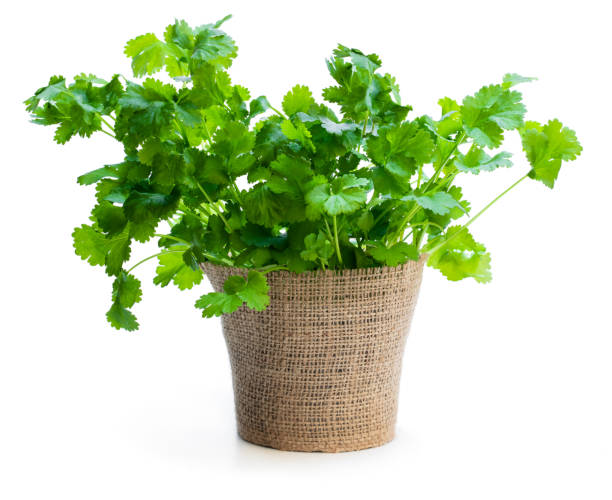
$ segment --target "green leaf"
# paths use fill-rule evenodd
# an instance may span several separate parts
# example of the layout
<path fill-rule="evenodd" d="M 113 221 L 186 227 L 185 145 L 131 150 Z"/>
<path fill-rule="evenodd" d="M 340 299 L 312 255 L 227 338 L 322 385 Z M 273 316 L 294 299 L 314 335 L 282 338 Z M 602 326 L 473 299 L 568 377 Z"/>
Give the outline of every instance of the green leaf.
<path fill-rule="evenodd" d="M 163 287 L 167 286 L 171 282 L 175 284 L 180 290 L 185 290 L 190 289 L 201 282 L 203 277 L 203 273 L 199 267 L 193 269 L 184 262 L 182 254 L 179 252 L 165 253 L 158 256 L 159 264 L 156 270 L 156 275 L 153 281 L 156 285 Z"/>
<path fill-rule="evenodd" d="M 202 316 L 208 318 L 225 314 L 229 314 L 235 311 L 242 306 L 243 300 L 238 296 L 221 292 L 210 292 L 210 293 L 203 295 L 196 301 L 195 306 L 197 308 L 202 309 Z"/>
<path fill-rule="evenodd" d="M 113 302 L 119 303 L 121 307 L 130 308 L 135 304 L 141 301 L 142 295 L 141 284 L 139 280 L 132 275 L 125 272 L 121 271 L 113 283 L 112 296 Z"/>
<path fill-rule="evenodd" d="M 531 77 L 524 77 L 518 74 L 514 73 L 509 73 L 504 75 L 503 80 L 502 87 L 506 89 L 512 87 L 521 83 L 529 82 L 537 80 L 537 78 Z"/>
<path fill-rule="evenodd" d="M 190 59 L 191 72 L 196 73 L 202 70 L 206 70 L 207 65 L 213 68 L 228 68 L 237 54 L 237 48 L 233 40 L 223 31 L 218 29 L 218 23 L 201 26 L 195 29 L 194 49 Z"/>
<path fill-rule="evenodd" d="M 269 305 L 270 299 L 269 294 L 268 296 L 269 288 L 266 278 L 262 273 L 255 270 L 250 270 L 248 273 L 246 285 L 245 287 L 236 291 L 236 295 L 242 299 L 251 310 L 262 311 Z"/>
<path fill-rule="evenodd" d="M 297 200 L 303 200 L 304 195 L 307 183 L 312 179 L 314 173 L 308 161 L 301 158 L 296 158 L 281 154 L 277 159 L 270 164 L 271 176 L 266 184 L 272 192 L 279 194 L 286 194 Z"/>
<path fill-rule="evenodd" d="M 288 116 L 292 116 L 299 112 L 307 113 L 311 106 L 315 105 L 315 101 L 308 87 L 301 85 L 297 85 L 292 88 L 293 89 L 284 96 L 282 103 L 282 108 Z"/>
<path fill-rule="evenodd" d="M 467 154 L 457 153 L 454 160 L 454 164 L 457 169 L 462 172 L 469 172 L 476 175 L 482 171 L 492 171 L 500 167 L 512 167 L 512 162 L 510 159 L 512 155 L 507 152 L 501 152 L 491 157 L 482 149 L 474 145 L 470 149 Z"/>
<path fill-rule="evenodd" d="M 427 210 L 429 210 L 439 215 L 444 215 L 450 212 L 454 208 L 464 209 L 455 199 L 452 195 L 446 192 L 437 192 L 435 193 L 420 195 L 410 194 L 403 197 L 402 199 L 406 201 L 415 201 L 418 205 Z"/>
<path fill-rule="evenodd" d="M 325 213 L 332 216 L 343 214 L 352 213 L 361 207 L 367 200 L 368 188 L 370 183 L 367 179 L 359 178 L 352 174 L 346 174 L 332 180 L 331 184 L 326 182 L 322 184 L 317 185 L 306 194 L 306 200 L 309 205 L 310 213 L 318 214 Z"/>
<path fill-rule="evenodd" d="M 492 148 L 499 147 L 503 138 L 503 130 L 512 130 L 522 126 L 525 108 L 521 101 L 521 94 L 498 85 L 483 86 L 474 96 L 468 96 L 464 98 L 461 113 L 463 119 L 465 132 L 480 146 Z"/>
<path fill-rule="evenodd" d="M 255 144 L 255 136 L 244 124 L 233 121 L 227 123 L 215 134 L 213 144 L 211 149 L 222 161 L 227 173 L 231 178 L 235 178 L 245 174 L 254 163 L 255 159 L 251 152 Z"/>
<path fill-rule="evenodd" d="M 95 183 L 104 178 L 118 178 L 117 172 L 114 166 L 108 165 L 95 170 L 94 170 L 82 175 L 77 178 L 77 182 L 81 185 L 90 185 Z"/>
<path fill-rule="evenodd" d="M 445 244 L 432 252 L 428 260 L 428 265 L 441 271 L 444 276 L 451 281 L 457 281 L 469 277 L 473 278 L 480 283 L 485 283 L 491 281 L 490 256 L 483 245 L 475 241 L 467 229 L 461 226 L 450 226 L 445 234 L 431 241 L 426 248 L 433 248 L 441 243 Z"/>
<path fill-rule="evenodd" d="M 249 108 L 249 113 L 250 119 L 257 115 L 261 114 L 270 109 L 270 104 L 268 100 L 265 96 L 260 96 L 252 100 L 251 100 Z"/>
<path fill-rule="evenodd" d="M 439 100 L 438 103 L 441 108 L 441 113 L 442 115 L 440 119 L 436 124 L 437 133 L 443 137 L 447 137 L 461 130 L 462 124 L 461 109 L 458 103 L 452 99 L 446 97 Z"/>
<path fill-rule="evenodd" d="M 563 161 L 573 161 L 580 155 L 582 148 L 573 130 L 563 126 L 561 122 L 555 119 L 550 121 L 545 125 L 530 121 L 526 123 L 524 128 L 520 130 L 523 148 L 532 167 L 529 174 L 530 178 L 540 181 L 548 187 L 553 188 Z"/>
<path fill-rule="evenodd" d="M 112 326 L 117 329 L 124 329 L 128 331 L 133 331 L 138 329 L 139 325 L 134 314 L 127 309 L 121 306 L 119 303 L 115 302 L 106 314 L 107 319 Z"/>
<path fill-rule="evenodd" d="M 328 260 L 334 253 L 334 248 L 326 235 L 321 230 L 316 234 L 313 233 L 308 235 L 304 238 L 304 244 L 305 250 L 300 252 L 300 257 L 305 260 L 315 262 L 320 261 L 325 265 L 327 265 Z"/>
<path fill-rule="evenodd" d="M 265 276 L 261 273 L 254 270 L 249 270 L 246 280 L 243 276 L 231 276 L 227 278 L 224 284 L 224 292 L 214 292 L 201 296 L 196 303 L 196 307 L 202 309 L 202 313 L 204 317 L 218 316 L 231 313 L 235 311 L 244 303 L 251 309 L 261 311 L 265 309 L 269 303 L 269 288 Z"/>
<path fill-rule="evenodd" d="M 133 276 L 121 270 L 117 275 L 113 283 L 112 294 L 113 303 L 106 315 L 107 319 L 112 326 L 117 329 L 124 329 L 130 331 L 138 329 L 138 323 L 135 317 L 128 309 L 137 303 L 141 301 L 142 294 L 140 281 Z"/>
<path fill-rule="evenodd" d="M 283 222 L 296 222 L 305 219 L 304 207 L 291 198 L 283 194 L 276 194 L 266 184 L 258 183 L 242 197 L 243 206 L 248 220 L 253 223 L 270 228 Z"/>
<path fill-rule="evenodd" d="M 245 227 L 240 233 L 240 237 L 243 242 L 248 245 L 262 248 L 281 245 L 285 241 L 285 237 L 281 236 L 275 236 L 269 228 L 251 223 L 247 223 Z"/>
<path fill-rule="evenodd" d="M 121 272 L 124 263 L 128 261 L 130 256 L 131 250 L 130 245 L 131 243 L 128 226 L 121 233 L 106 240 L 107 246 L 107 253 L 105 261 L 107 274 L 111 275 L 116 275 Z"/>
<path fill-rule="evenodd" d="M 96 221 L 98 225 L 103 231 L 109 235 L 113 235 L 121 232 L 126 227 L 127 221 L 122 207 L 114 205 L 107 201 L 101 201 L 92 211 L 92 220 Z"/>
<path fill-rule="evenodd" d="M 176 209 L 180 195 L 179 191 L 176 188 L 168 194 L 156 192 L 146 192 L 133 190 L 125 201 L 123 206 L 125 214 L 129 220 L 139 223 L 162 219 L 169 217 Z"/>
<path fill-rule="evenodd" d="M 124 51 L 125 55 L 132 58 L 132 68 L 134 76 L 138 77 L 147 74 L 152 74 L 162 69 L 164 64 L 167 53 L 167 46 L 162 42 L 152 33 L 148 33 L 137 37 L 127 42 Z"/>
<path fill-rule="evenodd" d="M 73 243 L 76 254 L 93 266 L 97 265 L 104 266 L 108 247 L 107 240 L 103 234 L 95 230 L 92 226 L 82 225 L 74 230 L 73 235 Z"/>
<path fill-rule="evenodd" d="M 316 149 L 312 140 L 312 134 L 301 121 L 292 122 L 291 120 L 284 120 L 280 127 L 283 133 L 288 139 L 297 141 L 304 147 L 314 152 Z"/>
<path fill-rule="evenodd" d="M 381 262 L 388 266 L 394 267 L 409 260 L 415 261 L 419 259 L 419 253 L 416 247 L 405 242 L 399 242 L 387 248 L 382 242 L 376 242 L 375 246 L 369 247 L 367 253 L 373 257 L 376 261 Z"/>
<path fill-rule="evenodd" d="M 184 49 L 188 50 L 192 50 L 194 45 L 194 33 L 190 26 L 183 20 L 175 20 L 174 24 L 167 26 L 164 36 L 165 42 L 175 44 Z"/>

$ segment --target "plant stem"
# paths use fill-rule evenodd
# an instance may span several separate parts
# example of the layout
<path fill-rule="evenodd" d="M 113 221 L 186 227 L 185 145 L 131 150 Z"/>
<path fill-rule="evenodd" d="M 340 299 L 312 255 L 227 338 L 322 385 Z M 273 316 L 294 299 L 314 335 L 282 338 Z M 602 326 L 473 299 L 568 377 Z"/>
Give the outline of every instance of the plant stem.
<path fill-rule="evenodd" d="M 233 181 L 230 187 L 235 197 L 237 202 L 241 205 L 242 203 L 239 189 L 238 188 L 235 181 Z"/>
<path fill-rule="evenodd" d="M 274 112 L 280 116 L 285 119 L 289 119 L 283 113 L 270 105 L 270 109 Z"/>
<path fill-rule="evenodd" d="M 232 232 L 232 230 L 229 224 L 221 212 L 222 211 L 215 210 L 215 206 L 213 202 L 209 196 L 199 183 L 196 181 L 197 186 L 204 196 L 209 204 L 213 207 L 212 209 L 220 218 L 230 233 Z"/>
<path fill-rule="evenodd" d="M 270 272 L 281 270 L 288 270 L 286 266 L 273 264 L 262 268 L 261 268 L 257 270 L 263 274 L 266 274 Z"/>
<path fill-rule="evenodd" d="M 430 186 L 436 181 L 444 167 L 446 166 L 448 162 L 459 146 L 465 140 L 466 134 L 462 131 L 458 136 L 453 147 L 445 159 L 442 163 L 436 170 L 432 177 L 425 186 L 423 190 L 424 194 Z"/>
<path fill-rule="evenodd" d="M 473 217 L 465 224 L 450 238 L 427 252 L 432 253 L 447 244 L 458 236 L 474 222 L 494 204 L 501 198 L 509 192 L 529 176 L 526 174 L 515 182 L 491 201 Z"/>
<path fill-rule="evenodd" d="M 191 244 L 187 241 L 180 238 L 176 237 L 172 235 L 154 234 L 153 236 L 155 237 L 171 239 L 172 240 L 189 245 Z"/>
<path fill-rule="evenodd" d="M 114 132 L 114 127 L 110 124 L 102 117 L 100 117 L 102 122 L 108 126 L 111 130 L 112 131 Z"/>
<path fill-rule="evenodd" d="M 187 146 L 189 146 L 189 142 L 185 129 L 183 125 L 180 121 L 175 118 L 174 122 L 179 130 L 180 133 L 183 140 Z"/>
<path fill-rule="evenodd" d="M 113 138 L 116 139 L 116 136 L 113 134 L 103 129 L 100 129 L 100 131 Z"/>
<path fill-rule="evenodd" d="M 337 222 L 335 214 L 333 217 L 333 221 L 334 237 L 336 251 L 339 263 L 342 267 L 343 263 L 339 246 L 339 242 L 337 228 Z"/>
<path fill-rule="evenodd" d="M 130 268 L 127 272 L 127 274 L 131 273 L 131 271 L 143 263 L 158 256 L 167 254 L 172 253 L 182 253 L 185 251 L 183 250 L 170 250 L 168 251 L 163 251 L 152 255 L 145 258 L 138 262 Z"/>

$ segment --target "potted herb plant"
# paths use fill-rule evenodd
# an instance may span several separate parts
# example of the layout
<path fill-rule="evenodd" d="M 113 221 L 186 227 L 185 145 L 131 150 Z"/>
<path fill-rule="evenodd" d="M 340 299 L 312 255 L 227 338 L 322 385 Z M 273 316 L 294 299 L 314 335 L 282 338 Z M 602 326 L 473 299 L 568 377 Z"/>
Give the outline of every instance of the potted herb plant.
<path fill-rule="evenodd" d="M 380 57 L 339 45 L 326 63 L 334 84 L 323 91 L 323 102 L 317 102 L 307 87 L 296 84 L 275 108 L 265 96 L 252 97 L 245 87 L 232 83 L 227 72 L 238 50 L 233 40 L 219 28 L 225 20 L 193 28 L 181 20 L 167 26 L 163 38 L 148 33 L 129 41 L 124 50 L 140 83 L 116 74 L 108 80 L 80 73 L 71 83 L 57 75 L 25 102 L 34 123 L 57 126 L 54 138 L 60 144 L 101 131 L 122 143 L 126 155 L 120 163 L 102 166 L 77 178 L 81 185 L 95 185 L 96 201 L 89 222 L 73 230 L 75 253 L 113 278 L 112 304 L 106 315 L 112 327 L 135 331 L 139 325 L 130 309 L 142 299 L 136 269 L 152 257 L 159 261 L 153 282 L 163 287 L 172 283 L 182 290 L 199 285 L 206 273 L 216 291 L 205 294 L 195 303 L 205 317 L 221 316 L 232 368 L 239 434 L 248 441 L 287 450 L 345 451 L 377 446 L 393 439 L 402 354 L 425 262 L 452 281 L 470 278 L 482 283 L 491 280 L 489 252 L 467 230 L 493 203 L 528 178 L 553 187 L 563 161 L 574 160 L 582 151 L 574 132 L 555 119 L 542 123 L 525 120 L 525 109 L 515 85 L 532 80 L 512 73 L 459 102 L 447 97 L 439 100 L 440 117 L 410 116 L 411 106 L 401 103 L 398 85 L 392 75 L 380 73 Z M 528 166 L 515 183 L 474 214 L 459 185 L 461 177 L 512 167 L 511 153 L 499 150 L 507 132 L 519 133 Z M 156 238 L 161 251 L 135 264 L 130 261 L 131 246 Z M 164 70 L 167 76 L 148 77 Z"/>

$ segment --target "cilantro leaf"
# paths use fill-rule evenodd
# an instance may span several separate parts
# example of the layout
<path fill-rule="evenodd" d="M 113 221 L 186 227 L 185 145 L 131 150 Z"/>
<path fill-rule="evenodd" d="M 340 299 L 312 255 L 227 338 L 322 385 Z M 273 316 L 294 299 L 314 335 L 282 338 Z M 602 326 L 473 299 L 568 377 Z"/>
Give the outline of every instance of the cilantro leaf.
<path fill-rule="evenodd" d="M 232 276 L 228 277 L 224 285 L 224 292 L 211 292 L 200 297 L 196 303 L 196 307 L 202 309 L 202 316 L 207 317 L 220 316 L 223 314 L 229 314 L 235 311 L 245 303 L 250 309 L 261 311 L 265 309 L 269 303 L 269 297 L 268 293 L 269 289 L 265 276 L 261 273 L 255 270 L 248 271 L 247 279 L 241 276 Z"/>
<path fill-rule="evenodd" d="M 194 269 L 184 263 L 182 254 L 176 250 L 170 253 L 165 253 L 158 256 L 159 264 L 156 270 L 156 275 L 153 281 L 156 285 L 163 287 L 167 286 L 171 282 L 175 284 L 180 290 L 185 290 L 190 289 L 201 282 L 203 278 L 203 273 L 199 267 Z"/>
<path fill-rule="evenodd" d="M 117 329 L 124 329 L 128 331 L 136 330 L 139 326 L 135 316 L 128 310 L 135 304 L 141 301 L 142 294 L 140 281 L 131 275 L 121 271 L 117 276 L 113 284 L 112 295 L 112 299 L 113 303 L 106 315 L 108 320 L 113 327 Z"/>
<path fill-rule="evenodd" d="M 436 192 L 431 194 L 418 195 L 412 194 L 406 195 L 401 199 L 408 201 L 415 201 L 418 205 L 427 210 L 429 210 L 438 215 L 445 215 L 450 212 L 454 207 L 463 210 L 463 208 L 452 195 L 446 192 Z"/>
<path fill-rule="evenodd" d="M 229 294 L 221 292 L 210 292 L 210 293 L 203 295 L 196 301 L 195 306 L 197 308 L 202 309 L 202 316 L 208 318 L 225 314 L 229 314 L 235 311 L 242 306 L 244 300 L 233 294 Z"/>
<path fill-rule="evenodd" d="M 504 75 L 502 84 L 503 88 L 508 88 L 512 87 L 521 83 L 529 82 L 537 80 L 537 78 L 529 77 L 524 77 L 518 74 L 514 73 L 509 73 Z"/>
<path fill-rule="evenodd" d="M 90 185 L 95 183 L 104 178 L 116 178 L 118 177 L 115 167 L 108 165 L 95 170 L 94 170 L 82 175 L 77 178 L 77 182 L 81 185 Z"/>
<path fill-rule="evenodd" d="M 315 101 L 308 87 L 301 85 L 297 85 L 292 88 L 292 90 L 286 94 L 282 102 L 282 108 L 288 116 L 292 116 L 300 112 L 307 113 L 311 106 L 315 105 Z"/>
<path fill-rule="evenodd" d="M 473 145 L 465 156 L 459 152 L 454 159 L 454 164 L 457 169 L 462 172 L 469 172 L 476 175 L 483 170 L 489 172 L 501 167 L 512 167 L 511 154 L 507 152 L 501 152 L 491 157 L 482 149 Z"/>
<path fill-rule="evenodd" d="M 320 214 L 325 213 L 332 216 L 351 213 L 358 209 L 366 202 L 367 196 L 367 192 L 366 187 L 370 185 L 367 179 L 359 178 L 352 174 L 347 174 L 333 179 L 331 183 L 325 183 L 317 185 L 306 194 L 306 198 L 311 214 Z"/>
<path fill-rule="evenodd" d="M 441 271 L 444 276 L 451 281 L 457 281 L 469 277 L 473 278 L 480 283 L 485 283 L 491 280 L 490 263 L 490 256 L 485 247 L 476 241 L 465 227 L 459 226 L 450 226 L 445 235 L 431 241 L 429 246 L 433 247 L 443 243 L 438 249 L 433 251 L 428 260 L 428 265 Z"/>
<path fill-rule="evenodd" d="M 76 254 L 84 260 L 86 260 L 93 266 L 104 266 L 108 249 L 107 241 L 104 235 L 94 229 L 95 228 L 86 224 L 74 229 L 73 235 L 73 243 Z"/>
<path fill-rule="evenodd" d="M 327 265 L 330 258 L 333 255 L 334 251 L 332 244 L 324 233 L 320 231 L 316 234 L 313 233 L 306 236 L 304 240 L 304 250 L 300 252 L 300 257 L 305 260 L 314 262 L 319 261 L 323 263 L 323 265 Z"/>
<path fill-rule="evenodd" d="M 581 154 L 582 148 L 573 130 L 563 126 L 559 120 L 550 120 L 545 126 L 532 121 L 526 123 L 524 128 L 520 130 L 523 148 L 532 167 L 528 177 L 543 182 L 548 188 L 553 188 L 563 161 L 569 161 L 574 160 Z"/>
<path fill-rule="evenodd" d="M 246 286 L 241 289 L 236 291 L 236 295 L 242 299 L 251 310 L 262 311 L 268 306 L 270 299 L 268 294 L 269 288 L 266 278 L 262 273 L 255 270 L 250 270 L 247 277 Z"/>
<path fill-rule="evenodd" d="M 415 246 L 402 241 L 395 244 L 387 248 L 383 243 L 378 242 L 368 249 L 368 254 L 372 256 L 376 261 L 381 262 L 388 266 L 394 267 L 409 260 L 418 260 L 419 256 L 419 252 Z"/>
<path fill-rule="evenodd" d="M 127 42 L 124 52 L 126 56 L 132 58 L 132 68 L 133 72 L 136 77 L 148 74 L 150 75 L 160 70 L 164 67 L 165 60 L 167 53 L 166 45 L 162 42 L 153 33 L 149 33 L 137 37 Z"/>
<path fill-rule="evenodd" d="M 480 146 L 495 148 L 499 146 L 503 138 L 503 130 L 512 130 L 522 126 L 525 108 L 521 101 L 521 93 L 503 87 L 502 85 L 490 85 L 481 88 L 474 96 L 468 96 L 464 98 L 461 110 L 465 132 Z"/>

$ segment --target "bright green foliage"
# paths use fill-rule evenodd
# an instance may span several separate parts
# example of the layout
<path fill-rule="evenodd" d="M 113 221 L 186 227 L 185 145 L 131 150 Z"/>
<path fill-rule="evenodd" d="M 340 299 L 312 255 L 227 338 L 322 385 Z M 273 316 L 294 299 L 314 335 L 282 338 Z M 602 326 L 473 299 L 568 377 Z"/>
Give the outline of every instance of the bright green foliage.
<path fill-rule="evenodd" d="M 510 90 L 501 85 L 490 85 L 480 89 L 475 95 L 464 98 L 461 110 L 465 133 L 474 140 L 475 144 L 485 147 L 494 148 L 499 147 L 503 139 L 503 130 L 513 130 L 522 126 L 525 108 L 521 101 L 521 96 L 519 92 Z"/>
<path fill-rule="evenodd" d="M 460 172 L 469 172 L 475 174 L 484 171 L 492 171 L 500 167 L 512 167 L 511 154 L 506 152 L 501 152 L 496 154 L 492 157 L 487 154 L 483 149 L 474 144 L 465 155 L 458 153 L 455 158 L 454 165 Z"/>
<path fill-rule="evenodd" d="M 300 85 L 296 85 L 290 92 L 286 94 L 282 102 L 283 111 L 289 116 L 295 115 L 299 112 L 307 113 L 311 107 L 315 105 L 315 101 L 308 87 Z"/>
<path fill-rule="evenodd" d="M 316 185 L 307 193 L 306 198 L 310 214 L 317 218 L 326 214 L 332 216 L 351 213 L 357 210 L 366 202 L 369 183 L 368 179 L 358 178 L 352 174 L 347 174 L 333 179 L 331 183 L 325 182 Z"/>
<path fill-rule="evenodd" d="M 396 266 L 409 260 L 418 260 L 419 256 L 419 252 L 415 245 L 410 245 L 407 243 L 402 241 L 388 247 L 378 241 L 372 248 L 368 249 L 368 253 L 377 261 L 382 263 L 387 266 Z"/>
<path fill-rule="evenodd" d="M 461 205 L 450 193 L 441 191 L 442 192 L 437 192 L 423 195 L 411 194 L 404 196 L 403 199 L 407 201 L 414 201 L 421 207 L 426 210 L 428 210 L 438 215 L 446 215 L 454 208 L 462 209 Z"/>
<path fill-rule="evenodd" d="M 175 252 L 164 253 L 158 256 L 159 264 L 156 271 L 156 275 L 153 282 L 163 287 L 167 286 L 171 282 L 175 284 L 180 290 L 190 289 L 201 282 L 203 277 L 203 273 L 200 268 L 193 269 L 185 263 L 179 249 Z"/>
<path fill-rule="evenodd" d="M 224 292 L 215 292 L 204 295 L 196 301 L 196 307 L 202 309 L 202 314 L 205 318 L 233 312 L 245 303 L 250 308 L 259 311 L 264 310 L 269 303 L 268 286 L 264 275 L 258 271 L 250 270 L 246 279 L 241 276 L 230 276 L 224 284 Z"/>
<path fill-rule="evenodd" d="M 135 304 L 141 301 L 142 294 L 140 281 L 133 276 L 123 271 L 121 271 L 116 278 L 113 284 L 112 295 L 113 304 L 107 313 L 107 319 L 114 328 L 119 329 L 123 328 L 129 331 L 139 328 L 135 316 L 128 310 Z"/>
<path fill-rule="evenodd" d="M 300 254 L 301 258 L 308 261 L 316 262 L 320 262 L 324 269 L 328 265 L 328 261 L 333 254 L 334 250 L 329 238 L 322 232 L 315 234 L 309 234 L 304 240 L 305 249 Z"/>
<path fill-rule="evenodd" d="M 229 314 L 243 306 L 261 312 L 270 301 L 265 274 L 279 270 L 297 272 L 379 266 L 397 266 L 429 254 L 428 263 L 452 281 L 470 277 L 481 283 L 490 280 L 490 258 L 484 246 L 473 239 L 467 228 L 484 210 L 460 224 L 471 208 L 457 183 L 461 176 L 511 167 L 510 153 L 497 151 L 507 132 L 518 131 L 531 169 L 527 176 L 553 188 L 563 161 L 574 160 L 582 151 L 574 132 L 553 119 L 544 125 L 523 119 L 526 111 L 516 85 L 533 79 L 507 73 L 500 83 L 486 86 L 462 100 L 439 99 L 440 116 L 407 116 L 412 108 L 401 103 L 399 86 L 393 76 L 381 72 L 381 58 L 339 44 L 326 64 L 334 84 L 323 91 L 323 103 L 304 85 L 296 85 L 275 105 L 264 96 L 252 97 L 248 89 L 231 81 L 228 70 L 238 51 L 234 41 L 220 27 L 227 19 L 194 27 L 179 19 L 167 26 L 162 36 L 150 33 L 133 38 L 125 45 L 125 54 L 131 59 L 134 81 L 115 74 L 108 80 L 80 73 L 71 82 L 56 75 L 24 102 L 34 123 L 56 126 L 54 140 L 61 144 L 100 132 L 120 142 L 126 155 L 117 163 L 91 167 L 76 182 L 95 187 L 95 202 L 88 221 L 73 231 L 75 253 L 91 265 L 103 267 L 113 279 L 112 304 L 106 316 L 113 327 L 134 330 L 139 326 L 130 309 L 141 300 L 140 283 L 132 271 L 155 256 L 159 260 L 153 283 L 165 287 L 171 282 L 183 291 L 201 284 L 203 262 L 243 268 L 245 272 L 228 278 L 222 291 L 202 295 L 196 304 L 205 317 Z M 131 263 L 132 246 L 156 238 L 161 251 L 136 263 Z M 338 114 L 328 104 L 338 105 Z"/>
<path fill-rule="evenodd" d="M 558 120 L 551 120 L 545 126 L 532 121 L 527 122 L 521 132 L 523 148 L 532 167 L 529 176 L 544 183 L 548 188 L 553 188 L 563 161 L 574 160 L 581 153 L 582 148 L 577 139 L 574 131 L 562 125 Z"/>
<path fill-rule="evenodd" d="M 433 252 L 429 259 L 429 265 L 439 270 L 451 281 L 457 281 L 470 276 L 480 283 L 491 281 L 490 264 L 490 256 L 483 245 L 475 241 L 467 229 L 459 226 L 451 226 L 447 230 L 445 235 L 440 238 L 445 244 Z M 436 245 L 441 242 L 435 241 Z"/>

